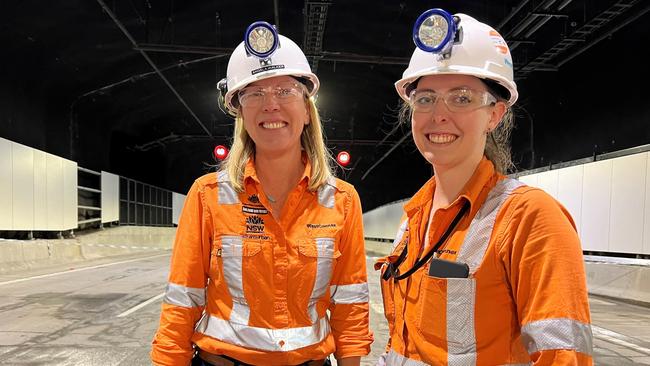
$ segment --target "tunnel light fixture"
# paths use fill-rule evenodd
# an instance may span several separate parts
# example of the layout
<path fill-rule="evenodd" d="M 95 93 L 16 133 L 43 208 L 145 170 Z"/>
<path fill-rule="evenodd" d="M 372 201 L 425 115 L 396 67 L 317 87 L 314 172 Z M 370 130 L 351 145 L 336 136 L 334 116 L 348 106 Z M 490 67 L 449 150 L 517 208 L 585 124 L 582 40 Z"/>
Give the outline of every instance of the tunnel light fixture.
<path fill-rule="evenodd" d="M 350 162 L 351 158 L 350 154 L 346 151 L 342 151 L 338 153 L 337 157 L 337 161 L 340 165 L 344 167 L 348 165 Z"/>
<path fill-rule="evenodd" d="M 218 145 L 214 148 L 213 153 L 214 157 L 219 160 L 223 160 L 224 159 L 228 156 L 228 148 L 222 145 Z"/>

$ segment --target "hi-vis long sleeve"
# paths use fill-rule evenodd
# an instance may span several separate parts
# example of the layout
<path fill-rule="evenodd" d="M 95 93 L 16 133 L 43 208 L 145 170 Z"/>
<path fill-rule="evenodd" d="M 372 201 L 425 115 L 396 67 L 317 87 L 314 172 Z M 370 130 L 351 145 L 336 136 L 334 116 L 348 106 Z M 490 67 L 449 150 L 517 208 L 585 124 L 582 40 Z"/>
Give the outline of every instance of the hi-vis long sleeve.
<path fill-rule="evenodd" d="M 470 213 L 462 219 L 447 243 L 436 251 L 440 258 L 465 263 L 469 268 L 469 278 L 441 278 L 428 275 L 428 265 L 423 266 L 407 279 L 382 281 L 385 314 L 389 323 L 390 339 L 384 359 L 387 366 L 398 365 L 592 365 L 592 338 L 586 280 L 580 243 L 570 214 L 547 193 L 496 173 L 491 162 L 484 158 L 456 201 L 447 207 L 438 210 L 432 215 L 429 242 L 436 243 L 464 204 L 470 203 Z M 401 268 L 403 273 L 412 267 L 425 244 L 424 237 L 431 208 L 435 182 L 432 178 L 405 206 L 406 215 L 396 239 L 393 253 L 377 262 L 375 268 L 385 271 L 406 246 L 408 255 Z"/>
<path fill-rule="evenodd" d="M 309 163 L 299 184 L 287 197 L 281 221 L 276 221 L 266 207 L 270 207 L 254 170 L 253 163 L 248 163 L 244 180 L 245 192 L 239 193 L 233 190 L 225 173 L 209 174 L 197 179 L 188 193 L 180 221 L 174 246 L 168 285 L 163 303 L 159 330 L 154 338 L 151 356 L 154 363 L 161 365 L 189 365 L 193 352 L 193 344 L 210 353 L 225 355 L 250 364 L 265 365 L 290 365 L 324 358 L 333 352 L 338 358 L 368 355 L 372 340 L 368 317 L 368 293 L 361 208 L 357 192 L 352 186 L 333 177 L 316 192 L 306 190 L 311 170 Z"/>

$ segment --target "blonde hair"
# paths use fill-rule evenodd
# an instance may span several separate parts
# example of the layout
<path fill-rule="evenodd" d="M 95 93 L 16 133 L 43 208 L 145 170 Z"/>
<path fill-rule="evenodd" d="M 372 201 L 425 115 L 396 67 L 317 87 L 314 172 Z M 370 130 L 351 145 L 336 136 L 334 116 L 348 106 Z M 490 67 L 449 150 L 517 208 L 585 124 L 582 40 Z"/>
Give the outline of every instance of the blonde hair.
<path fill-rule="evenodd" d="M 486 142 L 484 153 L 487 159 L 493 163 L 496 171 L 502 174 L 506 174 L 515 167 L 511 157 L 510 144 L 510 137 L 514 124 L 514 115 L 512 111 L 512 107 L 508 106 L 501 120 L 495 129 L 487 133 Z M 407 124 L 411 122 L 412 114 L 412 109 L 409 103 L 403 101 L 399 113 L 399 123 L 403 124 Z M 496 97 L 501 101 L 505 102 L 501 97 Z"/>
<path fill-rule="evenodd" d="M 316 191 L 320 186 L 326 182 L 329 177 L 334 176 L 332 166 L 333 158 L 325 143 L 321 121 L 313 96 L 305 99 L 306 106 L 309 110 L 310 119 L 310 123 L 305 126 L 301 135 L 301 145 L 304 150 L 311 165 L 311 175 L 308 187 L 309 191 Z M 233 187 L 238 192 L 243 192 L 243 179 L 246 166 L 250 158 L 254 157 L 255 151 L 255 144 L 246 131 L 241 113 L 239 111 L 235 118 L 235 127 L 233 135 L 233 141 L 230 152 L 220 167 L 220 171 L 226 171 Z"/>

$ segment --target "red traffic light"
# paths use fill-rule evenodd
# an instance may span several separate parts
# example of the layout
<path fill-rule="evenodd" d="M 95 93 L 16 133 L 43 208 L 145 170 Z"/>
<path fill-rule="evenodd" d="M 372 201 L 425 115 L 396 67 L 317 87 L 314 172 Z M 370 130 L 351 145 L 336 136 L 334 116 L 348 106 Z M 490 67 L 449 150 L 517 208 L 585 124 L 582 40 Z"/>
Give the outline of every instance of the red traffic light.
<path fill-rule="evenodd" d="M 229 151 L 226 147 L 222 145 L 219 145 L 215 147 L 213 151 L 213 154 L 216 159 L 221 160 L 225 159 L 227 156 Z"/>
<path fill-rule="evenodd" d="M 342 166 L 346 166 L 349 164 L 351 159 L 350 154 L 346 151 L 342 151 L 338 153 L 337 158 L 337 162 Z"/>

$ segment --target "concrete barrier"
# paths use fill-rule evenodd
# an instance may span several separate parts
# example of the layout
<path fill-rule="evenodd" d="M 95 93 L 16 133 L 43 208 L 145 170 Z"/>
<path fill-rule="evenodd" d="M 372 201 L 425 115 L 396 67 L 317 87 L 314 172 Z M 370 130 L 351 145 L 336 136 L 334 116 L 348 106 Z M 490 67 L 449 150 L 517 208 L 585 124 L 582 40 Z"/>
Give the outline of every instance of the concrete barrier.
<path fill-rule="evenodd" d="M 606 261 L 607 257 L 600 259 L 588 258 L 585 265 L 587 277 L 587 281 L 589 293 L 628 301 L 645 305 L 650 305 L 650 265 L 648 260 L 636 260 L 640 264 L 628 263 L 613 263 Z"/>
<path fill-rule="evenodd" d="M 166 251 L 172 249 L 176 228 L 170 227 L 138 227 L 125 226 L 104 229 L 91 232 L 80 233 L 74 239 L 0 240 L 0 274 L 8 274 L 21 271 L 41 268 L 64 263 L 76 263 L 87 260 L 128 254 Z"/>

